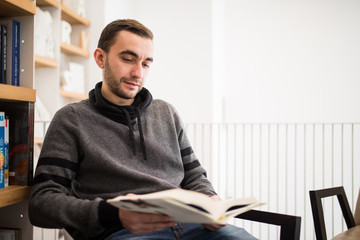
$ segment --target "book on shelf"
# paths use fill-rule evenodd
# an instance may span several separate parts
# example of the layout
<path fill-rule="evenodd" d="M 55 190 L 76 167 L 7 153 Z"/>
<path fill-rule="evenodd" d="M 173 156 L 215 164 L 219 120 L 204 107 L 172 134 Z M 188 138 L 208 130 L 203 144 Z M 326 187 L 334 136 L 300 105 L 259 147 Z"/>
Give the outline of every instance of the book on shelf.
<path fill-rule="evenodd" d="M 9 185 L 9 122 L 10 122 L 8 117 L 6 115 L 5 117 L 5 164 L 4 171 L 5 187 L 8 187 Z"/>
<path fill-rule="evenodd" d="M 3 71 L 3 61 L 4 63 L 3 49 L 4 45 L 3 47 L 3 26 L 5 25 L 0 25 L 0 83 L 2 84 L 6 83 L 6 79 L 5 78 L 3 75 L 4 74 Z"/>
<path fill-rule="evenodd" d="M 107 200 L 108 203 L 116 207 L 132 211 L 148 213 L 164 214 L 172 217 L 174 221 L 183 222 L 209 224 L 217 223 L 218 224 L 225 224 L 232 218 L 263 204 L 259 202 L 254 198 L 245 198 L 216 201 L 204 194 L 193 191 L 181 189 L 172 189 L 141 195 L 133 195 L 121 196 Z"/>
<path fill-rule="evenodd" d="M 7 27 L 4 25 L 0 25 L 0 83 L 7 84 L 6 75 L 7 53 Z"/>
<path fill-rule="evenodd" d="M 12 119 L 10 119 L 12 126 L 10 129 L 10 141 L 11 147 L 9 150 L 9 185 L 31 185 L 32 181 L 33 173 L 33 157 L 34 135 L 34 103 L 26 103 L 24 109 L 18 105 L 16 107 L 23 109 L 17 111 L 22 113 L 17 116 L 15 112 L 8 116 L 16 116 Z M 13 136 L 12 142 L 11 140 L 11 136 Z"/>
<path fill-rule="evenodd" d="M 9 163 L 9 168 L 8 172 L 9 180 L 9 185 L 18 185 L 22 186 L 31 185 L 33 176 L 34 129 L 34 102 L 0 102 L 0 110 L 6 112 L 7 120 L 11 125 L 8 125 L 9 135 L 9 151 L 8 155 Z"/>
<path fill-rule="evenodd" d="M 5 187 L 5 147 L 5 114 L 4 112 L 0 112 L 0 189 Z"/>
<path fill-rule="evenodd" d="M 0 20 L 0 25 L 6 26 L 6 31 L 4 43 L 6 44 L 6 51 L 5 49 L 6 58 L 1 57 L 6 61 L 6 70 L 5 68 L 6 74 L 6 83 L 11 85 L 18 86 L 20 85 L 20 23 L 15 20 Z"/>

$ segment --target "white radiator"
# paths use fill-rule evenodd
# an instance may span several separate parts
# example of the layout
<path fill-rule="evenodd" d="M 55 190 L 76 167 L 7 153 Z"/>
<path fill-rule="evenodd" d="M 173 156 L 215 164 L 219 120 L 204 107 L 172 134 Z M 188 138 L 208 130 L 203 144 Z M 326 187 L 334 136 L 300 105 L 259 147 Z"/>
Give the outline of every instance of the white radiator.
<path fill-rule="evenodd" d="M 360 184 L 360 123 L 241 123 L 239 124 L 186 124 L 186 128 L 189 139 L 199 160 L 208 171 L 208 175 L 220 196 L 224 199 L 228 198 L 254 196 L 267 204 L 260 209 L 289 214 L 302 216 L 301 239 L 315 239 L 312 214 L 309 197 L 309 190 L 325 188 L 336 186 L 344 186 L 352 211 L 355 205 Z M 325 220 L 328 238 L 346 229 L 336 197 L 324 199 Z M 270 227 L 264 224 L 256 224 L 246 221 L 236 220 L 235 224 L 243 226 L 254 235 L 261 239 L 279 239 L 279 227 Z"/>

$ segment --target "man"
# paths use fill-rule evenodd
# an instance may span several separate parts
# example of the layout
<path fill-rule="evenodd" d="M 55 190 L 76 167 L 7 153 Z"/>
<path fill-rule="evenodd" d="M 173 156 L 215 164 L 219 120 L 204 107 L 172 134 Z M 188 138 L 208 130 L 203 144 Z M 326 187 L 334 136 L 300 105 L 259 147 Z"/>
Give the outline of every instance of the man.
<path fill-rule="evenodd" d="M 76 239 L 251 239 L 255 239 L 244 230 L 233 226 L 189 224 L 176 223 L 168 216 L 132 212 L 112 207 L 105 200 L 119 195 L 134 194 L 141 194 L 174 188 L 183 188 L 205 193 L 215 200 L 219 199 L 206 176 L 205 170 L 201 167 L 192 150 L 177 112 L 172 106 L 162 100 L 153 100 L 149 91 L 143 86 L 153 60 L 152 32 L 136 20 L 117 20 L 106 26 L 101 35 L 94 56 L 96 63 L 102 70 L 103 78 L 89 94 L 89 99 L 65 106 L 56 113 L 47 132 L 37 166 L 29 204 L 29 218 L 34 225 L 51 228 L 65 228 Z"/>

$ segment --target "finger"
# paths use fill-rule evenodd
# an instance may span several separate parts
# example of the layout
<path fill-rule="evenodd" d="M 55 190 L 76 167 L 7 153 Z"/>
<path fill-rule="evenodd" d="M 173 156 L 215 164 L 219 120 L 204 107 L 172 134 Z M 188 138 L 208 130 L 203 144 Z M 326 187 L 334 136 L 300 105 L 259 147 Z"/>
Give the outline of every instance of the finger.
<path fill-rule="evenodd" d="M 160 231 L 167 228 L 172 227 L 176 225 L 176 223 L 159 223 L 155 224 L 145 224 L 133 225 L 129 228 L 127 228 L 129 231 L 137 235 L 142 234 L 155 232 Z"/>
<path fill-rule="evenodd" d="M 125 210 L 126 209 L 119 209 L 119 216 L 120 220 L 124 221 L 129 220 L 133 222 L 147 222 L 151 223 L 162 222 L 172 222 L 172 218 L 169 216 L 158 214 L 147 213 L 143 213 Z"/>
<path fill-rule="evenodd" d="M 172 220 L 172 218 L 168 216 L 156 214 L 142 213 L 135 212 L 122 209 L 123 210 L 119 210 L 119 216 L 123 226 L 131 232 L 138 235 L 139 234 L 149 233 L 162 230 L 163 229 L 177 225 Z"/>
<path fill-rule="evenodd" d="M 141 218 L 143 222 L 150 223 L 166 223 L 173 222 L 172 218 L 170 216 L 158 214 L 147 214 L 139 213 L 139 218 Z"/>
<path fill-rule="evenodd" d="M 210 231 L 214 231 L 218 230 L 226 225 L 218 224 L 203 224 L 203 225 L 206 229 Z"/>

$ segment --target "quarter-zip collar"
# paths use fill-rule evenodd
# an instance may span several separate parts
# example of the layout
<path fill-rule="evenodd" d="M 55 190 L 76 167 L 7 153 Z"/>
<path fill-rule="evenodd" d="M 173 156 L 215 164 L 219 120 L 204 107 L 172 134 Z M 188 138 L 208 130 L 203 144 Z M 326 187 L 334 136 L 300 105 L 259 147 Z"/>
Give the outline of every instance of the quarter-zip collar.
<path fill-rule="evenodd" d="M 135 97 L 134 101 L 131 105 L 127 106 L 120 106 L 113 103 L 107 100 L 102 96 L 101 91 L 102 81 L 96 84 L 94 89 L 89 92 L 89 99 L 91 104 L 102 114 L 114 121 L 128 126 L 131 143 L 134 155 L 136 155 L 136 150 L 134 132 L 135 131 L 132 123 L 137 119 L 140 137 L 140 143 L 144 159 L 147 160 L 146 147 L 141 118 L 142 112 L 149 106 L 152 101 L 152 95 L 146 88 L 142 88 L 142 89 Z"/>

